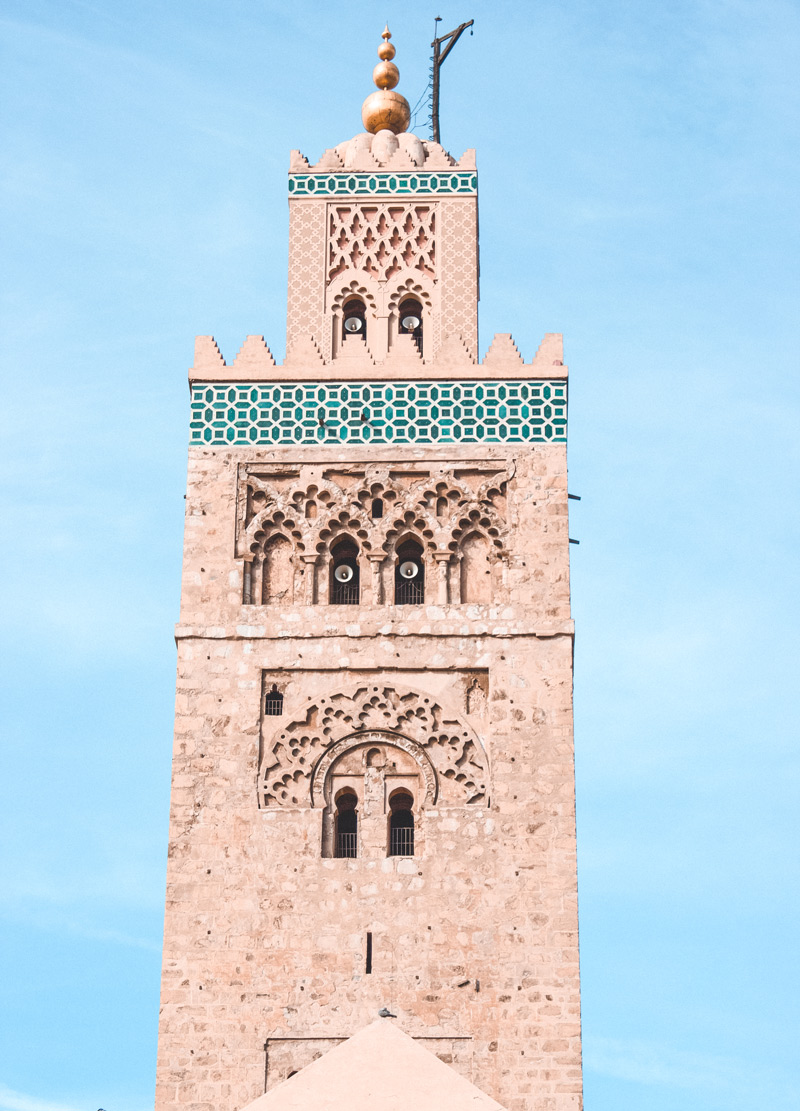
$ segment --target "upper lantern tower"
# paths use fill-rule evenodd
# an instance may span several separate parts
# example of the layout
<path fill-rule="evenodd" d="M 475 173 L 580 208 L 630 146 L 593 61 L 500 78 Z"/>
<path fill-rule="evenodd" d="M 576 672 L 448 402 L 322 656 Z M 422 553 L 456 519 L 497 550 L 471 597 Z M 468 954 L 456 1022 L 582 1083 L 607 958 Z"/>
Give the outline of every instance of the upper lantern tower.
<path fill-rule="evenodd" d="M 364 132 L 326 151 L 314 166 L 295 151 L 289 171 L 290 244 L 286 359 L 278 366 L 261 336 L 250 335 L 229 365 L 210 336 L 198 337 L 190 377 L 192 410 L 178 657 L 178 680 L 156 1111 L 240 1111 L 258 1097 L 257 1111 L 363 1105 L 506 1109 L 510 1111 L 579 1111 L 581 1090 L 566 448 L 567 374 L 559 335 L 547 333 L 534 358 L 526 363 L 508 333 L 497 334 L 482 359 L 478 346 L 477 172 L 471 150 L 456 161 L 439 145 L 412 135 L 387 27 L 363 112 Z"/>
<path fill-rule="evenodd" d="M 290 353 L 311 341 L 325 361 L 359 358 L 373 364 L 400 361 L 409 372 L 433 362 L 449 336 L 455 352 L 477 359 L 478 250 L 477 245 L 477 180 L 474 151 L 469 151 L 457 162 L 438 144 L 424 141 L 406 130 L 410 114 L 408 103 L 394 88 L 399 78 L 388 27 L 378 52 L 381 59 L 372 74 L 378 89 L 366 98 L 361 112 L 366 131 L 326 151 L 314 166 L 298 152 L 293 152 L 289 175 L 290 231 L 287 343 Z"/>

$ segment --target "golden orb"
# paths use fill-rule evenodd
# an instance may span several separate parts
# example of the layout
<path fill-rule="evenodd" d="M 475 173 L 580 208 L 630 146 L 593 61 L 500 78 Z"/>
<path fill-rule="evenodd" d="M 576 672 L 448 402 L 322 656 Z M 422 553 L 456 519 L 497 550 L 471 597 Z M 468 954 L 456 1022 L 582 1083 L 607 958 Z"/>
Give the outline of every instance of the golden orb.
<path fill-rule="evenodd" d="M 399 71 L 396 65 L 390 61 L 382 61 L 375 66 L 373 72 L 373 80 L 375 85 L 380 89 L 392 89 L 398 84 L 399 78 Z"/>
<path fill-rule="evenodd" d="M 406 131 L 410 121 L 410 107 L 407 101 L 401 94 L 389 89 L 381 89 L 368 96 L 362 106 L 362 121 L 366 130 L 374 134 L 381 130 L 387 129 L 396 134 Z"/>
<path fill-rule="evenodd" d="M 383 130 L 388 130 L 396 134 L 406 131 L 410 121 L 410 107 L 406 99 L 400 94 L 393 91 L 399 80 L 399 72 L 392 60 L 396 51 L 389 41 L 391 34 L 387 25 L 382 35 L 383 41 L 378 49 L 378 55 L 383 60 L 373 69 L 373 80 L 379 91 L 373 93 L 367 97 L 362 106 L 362 119 L 365 129 L 374 135 Z"/>

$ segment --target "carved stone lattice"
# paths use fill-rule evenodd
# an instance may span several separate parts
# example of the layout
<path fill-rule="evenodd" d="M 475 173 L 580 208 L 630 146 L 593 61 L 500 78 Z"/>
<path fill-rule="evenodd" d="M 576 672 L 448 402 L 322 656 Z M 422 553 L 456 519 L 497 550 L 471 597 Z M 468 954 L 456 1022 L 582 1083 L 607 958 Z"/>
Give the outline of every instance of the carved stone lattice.
<path fill-rule="evenodd" d="M 344 485 L 321 473 L 312 481 L 296 471 L 286 474 L 262 474 L 256 466 L 247 467 L 240 481 L 237 554 L 259 553 L 276 532 L 289 537 L 297 554 L 329 552 L 332 542 L 343 533 L 350 535 L 365 553 L 373 552 L 391 556 L 398 538 L 413 534 L 428 551 L 457 552 L 459 539 L 466 532 L 480 532 L 498 555 L 505 553 L 507 472 L 492 469 L 471 485 L 451 470 L 430 471 L 423 474 L 395 471 L 387 465 L 372 465 L 355 475 Z M 371 515 L 374 500 L 382 501 L 381 517 Z"/>
<path fill-rule="evenodd" d="M 432 204 L 384 204 L 380 205 L 330 205 L 328 211 L 327 278 L 329 282 L 345 271 L 363 270 L 381 282 L 405 270 L 415 270 L 432 278 L 436 277 L 436 207 Z"/>
<path fill-rule="evenodd" d="M 343 747 L 339 742 L 351 737 L 354 744 L 376 732 L 396 737 L 398 745 L 411 753 L 417 745 L 425 756 L 420 765 L 431 763 L 437 781 L 429 787 L 429 792 L 442 806 L 461 806 L 485 801 L 488 789 L 488 763 L 483 745 L 475 732 L 457 716 L 449 713 L 431 696 L 380 684 L 364 684 L 349 693 L 338 692 L 313 699 L 293 715 L 292 720 L 274 732 L 263 736 L 258 786 L 259 806 L 308 807 L 321 804 L 324 771 Z M 267 718 L 262 723 L 262 731 L 271 723 Z M 315 778 L 320 784 L 312 790 Z"/>

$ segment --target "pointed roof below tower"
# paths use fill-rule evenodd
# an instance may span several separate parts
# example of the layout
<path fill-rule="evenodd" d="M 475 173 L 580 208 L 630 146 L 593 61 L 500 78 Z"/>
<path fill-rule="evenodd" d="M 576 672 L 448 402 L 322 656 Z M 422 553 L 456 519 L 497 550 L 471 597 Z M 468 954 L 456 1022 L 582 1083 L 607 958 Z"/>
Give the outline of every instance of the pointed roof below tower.
<path fill-rule="evenodd" d="M 416 1111 L 504 1111 L 503 1107 L 389 1021 L 380 1018 L 247 1106 L 243 1111 L 330 1111 L 406 1111 L 411 1107 Z"/>

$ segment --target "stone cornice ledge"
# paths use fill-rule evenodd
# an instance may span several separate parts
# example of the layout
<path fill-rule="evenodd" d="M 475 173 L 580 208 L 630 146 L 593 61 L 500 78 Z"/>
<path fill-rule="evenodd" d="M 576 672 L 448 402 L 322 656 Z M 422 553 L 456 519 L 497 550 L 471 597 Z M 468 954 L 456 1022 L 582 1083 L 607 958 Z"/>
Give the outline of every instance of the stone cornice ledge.
<path fill-rule="evenodd" d="M 317 621 L 314 628 L 292 623 L 280 624 L 273 619 L 268 623 L 251 621 L 227 625 L 193 625 L 178 623 L 175 627 L 175 639 L 266 639 L 270 640 L 338 638 L 373 639 L 378 636 L 415 637 L 493 637 L 502 638 L 525 637 L 548 638 L 574 635 L 574 622 L 569 619 L 561 621 L 478 619 L 455 615 L 443 607 L 427 606 L 426 619 L 414 621 L 393 620 L 387 613 L 385 620 L 340 621 L 320 607 L 313 607 Z"/>

